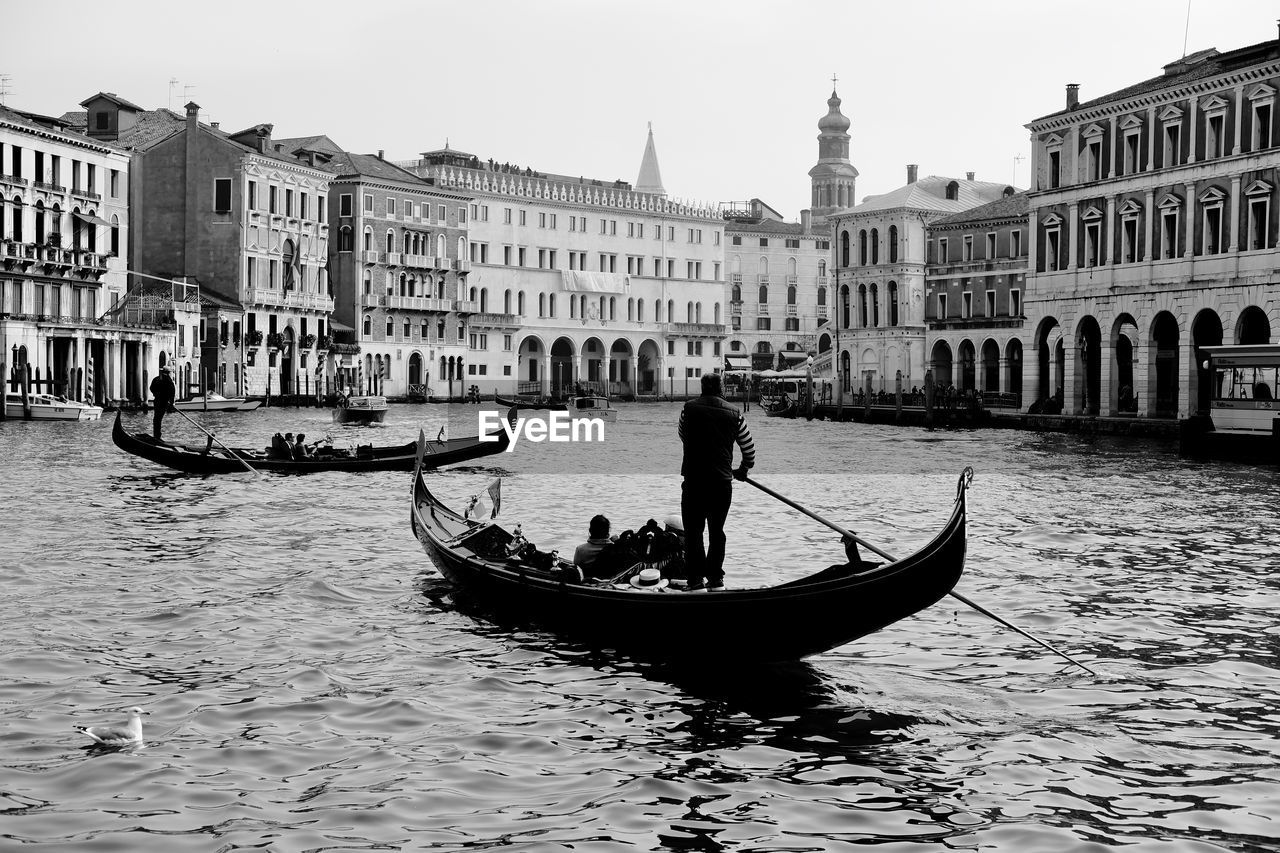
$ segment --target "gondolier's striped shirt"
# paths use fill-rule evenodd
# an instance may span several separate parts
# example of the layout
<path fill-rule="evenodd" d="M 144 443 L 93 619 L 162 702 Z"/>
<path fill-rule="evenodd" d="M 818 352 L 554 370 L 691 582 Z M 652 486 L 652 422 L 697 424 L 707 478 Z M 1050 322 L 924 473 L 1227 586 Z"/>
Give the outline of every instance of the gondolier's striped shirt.
<path fill-rule="evenodd" d="M 754 442 L 745 419 L 738 409 L 719 397 L 704 396 L 688 402 L 682 410 L 678 424 L 678 433 L 684 445 L 684 460 L 681 471 L 684 476 L 726 480 L 732 480 L 732 448 L 735 441 L 741 453 L 741 466 L 750 470 L 755 464 Z"/>

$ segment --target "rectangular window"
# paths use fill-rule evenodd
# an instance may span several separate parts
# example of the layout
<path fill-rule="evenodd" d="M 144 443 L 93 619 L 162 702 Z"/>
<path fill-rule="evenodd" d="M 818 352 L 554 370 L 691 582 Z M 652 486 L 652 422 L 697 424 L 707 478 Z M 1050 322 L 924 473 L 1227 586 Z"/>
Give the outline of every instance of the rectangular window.
<path fill-rule="evenodd" d="M 504 224 L 512 224 L 512 208 L 504 208 Z"/>
<path fill-rule="evenodd" d="M 949 244 L 947 238 L 940 238 L 938 241 L 938 263 L 947 263 L 949 256 L 948 248 Z"/>
<path fill-rule="evenodd" d="M 1084 266 L 1088 268 L 1098 266 L 1100 257 L 1100 236 L 1101 230 L 1099 221 L 1085 222 L 1085 243 Z"/>
<path fill-rule="evenodd" d="M 539 220 L 538 227 L 544 229 L 546 228 L 547 222 L 547 214 L 544 212 L 539 212 L 538 216 Z"/>
<path fill-rule="evenodd" d="M 1251 152 L 1265 148 L 1270 147 L 1272 135 L 1272 105 L 1268 103 L 1261 103 L 1253 105 L 1253 124 Z"/>
<path fill-rule="evenodd" d="M 1206 117 L 1206 132 L 1205 149 L 1207 158 L 1221 158 L 1224 153 L 1224 138 L 1223 134 L 1225 114 L 1219 114 Z"/>
<path fill-rule="evenodd" d="M 247 206 L 249 210 L 258 210 L 258 204 L 257 181 L 250 181 L 247 183 L 248 199 Z"/>
<path fill-rule="evenodd" d="M 517 265 L 521 267 L 526 266 L 526 247 L 520 247 L 517 252 L 518 256 Z"/>
<path fill-rule="evenodd" d="M 667 345 L 668 355 L 675 355 L 675 340 L 668 340 Z"/>
<path fill-rule="evenodd" d="M 1049 151 L 1048 157 L 1049 161 L 1049 188 L 1056 188 L 1060 187 L 1061 168 L 1061 153 L 1059 150 Z"/>
<path fill-rule="evenodd" d="M 299 217 L 302 219 L 309 219 L 309 197 L 307 193 L 301 193 L 300 196 Z"/>
<path fill-rule="evenodd" d="M 119 181 L 120 174 L 118 170 L 110 170 L 109 181 L 109 193 L 112 198 L 120 198 Z"/>
<path fill-rule="evenodd" d="M 1180 144 L 1180 126 L 1176 124 L 1165 125 L 1164 132 L 1163 166 L 1167 168 L 1178 165 L 1181 161 Z"/>
<path fill-rule="evenodd" d="M 278 211 L 278 188 L 273 185 L 269 185 L 268 212 L 275 215 Z"/>
<path fill-rule="evenodd" d="M 1222 208 L 1219 204 L 1204 209 L 1204 218 L 1203 227 L 1204 231 L 1203 244 L 1203 254 L 1218 254 L 1221 250 Z"/>
<path fill-rule="evenodd" d="M 577 232 L 577 217 L 572 215 L 569 219 L 569 228 L 570 232 Z"/>
<path fill-rule="evenodd" d="M 759 238 L 759 247 L 769 247 L 769 239 L 765 237 L 761 237 L 763 238 Z"/>
<path fill-rule="evenodd" d="M 1020 297 L 1020 291 L 1016 289 L 1011 289 L 1009 293 L 1009 315 L 1013 317 L 1020 317 L 1022 312 Z"/>
<path fill-rule="evenodd" d="M 1129 217 L 1122 220 L 1122 263 L 1134 263 L 1136 259 L 1137 231 L 1138 223 L 1137 217 Z"/>
<path fill-rule="evenodd" d="M 694 341 L 690 340 L 686 342 L 686 356 L 693 356 L 695 353 Z"/>
<path fill-rule="evenodd" d="M 642 239 L 644 238 L 644 223 L 637 223 L 637 238 Z"/>
<path fill-rule="evenodd" d="M 1054 271 L 1058 270 L 1060 261 L 1060 232 L 1057 228 L 1047 231 L 1045 236 L 1046 248 L 1045 269 L 1048 271 Z"/>
<path fill-rule="evenodd" d="M 944 320 L 947 318 L 947 293 L 939 293 L 937 296 L 937 319 Z"/>
<path fill-rule="evenodd" d="M 363 209 L 365 213 L 372 214 L 374 209 L 373 198 L 372 194 L 365 193 L 363 197 Z M 274 193 L 274 188 L 271 192 Z"/>
<path fill-rule="evenodd" d="M 985 316 L 990 317 L 994 317 L 996 313 L 996 292 L 993 290 L 987 290 L 985 293 Z"/>
<path fill-rule="evenodd" d="M 459 225 L 465 224 L 467 221 L 467 208 L 464 206 L 459 206 L 458 209 L 458 221 Z"/>
<path fill-rule="evenodd" d="M 352 193 L 340 194 L 339 213 L 340 217 L 350 217 L 352 214 Z"/>
<path fill-rule="evenodd" d="M 966 319 L 973 317 L 972 293 L 967 291 L 962 294 L 962 317 Z"/>
<path fill-rule="evenodd" d="M 294 190 L 286 188 L 285 193 L 285 215 L 290 217 L 294 216 Z"/>
<path fill-rule="evenodd" d="M 549 228 L 552 230 L 557 230 L 557 215 L 553 213 L 549 217 Z"/>
<path fill-rule="evenodd" d="M 986 249 L 984 259 L 990 260 L 996 258 L 997 248 L 997 237 L 996 233 L 992 232 L 986 235 Z"/>
<path fill-rule="evenodd" d="M 771 329 L 771 318 L 767 317 L 757 317 L 757 330 L 764 330 L 766 331 Z"/>
<path fill-rule="evenodd" d="M 796 249 L 800 249 L 800 242 L 798 238 L 787 238 L 785 241 L 786 248 Z"/>
<path fill-rule="evenodd" d="M 1100 180 L 1102 176 L 1102 165 L 1101 140 L 1093 140 L 1087 143 L 1086 150 L 1086 172 L 1087 180 L 1094 181 Z"/>
<path fill-rule="evenodd" d="M 447 224 L 446 205 L 441 204 L 437 206 L 437 221 L 441 224 Z"/>
<path fill-rule="evenodd" d="M 1176 254 L 1178 227 L 1178 210 L 1165 210 L 1162 214 L 1162 234 L 1161 257 L 1165 259 L 1173 259 Z"/>
<path fill-rule="evenodd" d="M 518 221 L 518 225 L 522 227 L 527 225 L 527 211 L 522 208 L 519 212 Z"/>
<path fill-rule="evenodd" d="M 1018 229 L 1013 229 L 1010 233 L 1010 252 L 1009 257 L 1014 258 L 1020 257 L 1022 253 L 1022 232 Z"/>
<path fill-rule="evenodd" d="M 503 265 L 510 266 L 512 262 L 512 246 L 507 245 L 503 247 Z"/>
<path fill-rule="evenodd" d="M 396 200 L 392 197 L 386 197 L 386 214 L 389 218 L 395 216 L 396 208 Z"/>
<path fill-rule="evenodd" d="M 1269 210 L 1269 200 L 1265 198 L 1249 200 L 1248 250 L 1252 250 L 1269 248 L 1268 232 Z"/>
<path fill-rule="evenodd" d="M 1124 135 L 1124 150 L 1123 173 L 1128 176 L 1139 172 L 1140 156 L 1140 134 L 1136 131 Z"/>
<path fill-rule="evenodd" d="M 214 208 L 214 212 L 219 213 L 229 213 L 231 209 L 231 178 L 215 178 Z"/>
<path fill-rule="evenodd" d="M 967 261 L 973 261 L 973 235 L 965 235 L 963 239 L 963 255 L 962 260 Z"/>

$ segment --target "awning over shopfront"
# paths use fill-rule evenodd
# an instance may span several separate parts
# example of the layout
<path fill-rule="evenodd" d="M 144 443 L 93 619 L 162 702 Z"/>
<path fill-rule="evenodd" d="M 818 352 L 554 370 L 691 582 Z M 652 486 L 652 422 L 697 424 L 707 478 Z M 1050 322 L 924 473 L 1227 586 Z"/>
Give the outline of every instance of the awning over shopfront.
<path fill-rule="evenodd" d="M 779 352 L 780 360 L 788 367 L 799 365 L 803 365 L 808 359 L 809 355 L 806 351 L 800 350 L 783 350 Z"/>
<path fill-rule="evenodd" d="M 724 365 L 723 370 L 726 372 L 750 372 L 751 368 L 751 355 L 748 353 L 727 353 L 724 358 Z"/>
<path fill-rule="evenodd" d="M 87 213 L 75 212 L 74 215 L 83 222 L 100 227 L 111 228 L 112 224 L 91 213 Z"/>

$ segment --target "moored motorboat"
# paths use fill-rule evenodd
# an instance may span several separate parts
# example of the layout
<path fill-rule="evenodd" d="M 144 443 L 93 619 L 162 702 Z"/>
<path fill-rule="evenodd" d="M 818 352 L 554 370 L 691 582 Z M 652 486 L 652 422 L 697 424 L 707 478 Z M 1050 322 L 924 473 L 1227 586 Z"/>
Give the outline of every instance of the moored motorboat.
<path fill-rule="evenodd" d="M 883 564 L 858 563 L 823 567 L 800 579 L 769 587 L 701 593 L 640 589 L 630 585 L 583 580 L 569 564 L 532 559 L 526 549 L 511 555 L 515 536 L 490 521 L 477 521 L 448 508 L 431 492 L 422 469 L 414 475 L 410 521 L 414 534 L 441 573 L 488 611 L 510 615 L 591 642 L 624 649 L 640 656 L 676 661 L 713 647 L 731 650 L 735 660 L 788 661 L 831 650 L 926 609 L 951 591 L 962 574 L 966 548 L 966 492 L 971 472 L 962 473 L 950 517 L 933 540 L 908 557 Z"/>
<path fill-rule="evenodd" d="M 387 399 L 380 395 L 339 395 L 337 406 L 334 410 L 333 417 L 334 422 L 343 423 L 379 423 L 384 421 L 388 408 Z"/>
<path fill-rule="evenodd" d="M 303 474 L 330 471 L 360 472 L 375 471 L 408 471 L 413 469 L 421 446 L 423 468 L 433 468 L 467 461 L 502 452 L 511 440 L 505 430 L 500 430 L 484 436 L 429 441 L 424 436 L 417 442 L 381 447 L 365 445 L 349 449 L 321 445 L 304 456 L 283 456 L 269 448 L 227 448 L 211 440 L 203 444 L 187 445 L 154 439 L 150 434 L 126 432 L 118 411 L 112 433 L 113 442 L 126 452 L 183 472 L 201 474 L 241 473 L 248 467 L 261 471 Z M 513 411 L 507 417 L 514 419 Z"/>
<path fill-rule="evenodd" d="M 598 419 L 608 423 L 616 422 L 618 410 L 613 408 L 608 398 L 596 395 L 575 395 L 567 400 L 565 404 L 567 410 L 574 419 Z"/>
<path fill-rule="evenodd" d="M 566 405 L 562 403 L 556 403 L 546 399 L 505 398 L 495 394 L 494 400 L 497 405 L 507 408 L 513 408 L 517 410 L 533 410 L 566 411 Z"/>
<path fill-rule="evenodd" d="M 175 401 L 173 407 L 180 411 L 228 411 L 251 410 L 261 404 L 254 400 L 250 406 L 244 397 L 228 398 L 215 392 L 210 392 L 204 395 L 194 396 L 185 400 Z"/>
<path fill-rule="evenodd" d="M 69 400 L 59 395 L 40 393 L 27 394 L 31 420 L 56 420 L 87 421 L 100 420 L 104 408 L 95 405 Z M 18 393 L 6 393 L 5 398 L 5 413 L 7 418 L 20 419 L 25 417 L 22 395 Z"/>
<path fill-rule="evenodd" d="M 1280 344 L 1248 344 L 1244 345 L 1212 345 L 1197 348 L 1207 357 L 1201 381 L 1209 383 L 1208 414 L 1191 418 L 1181 424 L 1181 451 L 1187 455 L 1272 464 L 1280 463 Z"/>

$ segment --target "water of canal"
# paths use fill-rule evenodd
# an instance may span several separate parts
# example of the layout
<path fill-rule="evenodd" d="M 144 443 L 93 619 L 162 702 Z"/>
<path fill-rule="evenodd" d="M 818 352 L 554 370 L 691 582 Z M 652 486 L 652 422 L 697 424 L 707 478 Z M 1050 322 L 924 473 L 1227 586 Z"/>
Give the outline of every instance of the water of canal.
<path fill-rule="evenodd" d="M 407 849 L 838 850 L 878 842 L 890 850 L 1280 850 L 1280 558 L 1280 474 L 1264 469 L 1182 461 L 1165 444 L 1002 431 L 942 431 L 768 419 L 752 410 L 761 482 L 856 530 L 892 554 L 922 545 L 944 522 L 961 468 L 973 465 L 969 560 L 958 590 L 1100 670 L 1093 677 L 951 600 L 853 644 L 789 667 L 741 669 L 731 647 L 711 648 L 677 670 L 584 647 L 546 633 L 491 624 L 457 608 L 408 529 L 409 474 L 191 478 L 116 451 L 109 424 L 0 423 L 0 473 L 7 504 L 0 541 L 0 849 L 38 843 L 60 851 L 365 850 Z M 457 503 L 503 474 L 502 515 L 541 547 L 571 549 L 600 511 L 620 530 L 678 509 L 677 404 L 625 405 L 603 444 L 531 444 L 436 476 L 436 492 Z M 728 584 L 746 586 L 788 579 L 837 560 L 836 536 L 757 491 L 739 485 L 730 519 Z M 337 444 L 405 442 L 446 422 L 444 406 L 396 406 L 381 427 L 331 427 L 326 410 L 275 409 L 198 417 L 226 442 L 262 446 L 277 429 L 333 436 Z M 149 709 L 145 747 L 110 752 L 88 747 L 71 726 L 113 720 L 131 704 Z M 475 429 L 474 410 L 452 412 L 453 435 Z M 199 437 L 178 419 L 170 436 Z"/>

